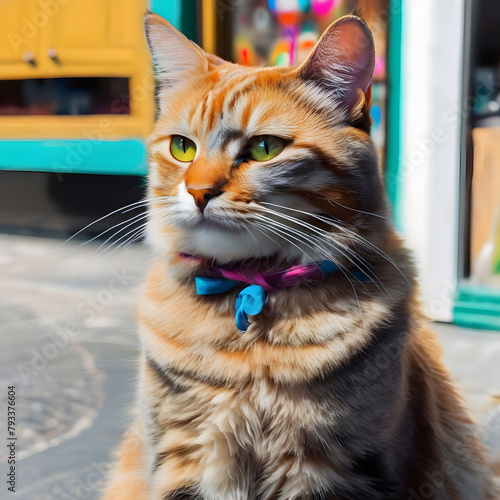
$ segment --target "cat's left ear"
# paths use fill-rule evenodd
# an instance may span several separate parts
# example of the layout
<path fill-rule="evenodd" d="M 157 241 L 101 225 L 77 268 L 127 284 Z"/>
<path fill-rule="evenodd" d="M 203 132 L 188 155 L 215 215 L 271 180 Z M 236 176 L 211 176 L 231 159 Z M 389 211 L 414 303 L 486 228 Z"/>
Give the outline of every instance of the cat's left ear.
<path fill-rule="evenodd" d="M 364 108 L 369 107 L 371 96 L 371 86 L 375 62 L 375 51 L 373 37 L 366 23 L 361 18 L 354 16 L 345 16 L 333 23 L 324 33 L 305 62 L 298 69 L 299 78 L 313 82 L 331 93 L 335 98 L 343 103 L 352 114 L 358 113 Z"/>

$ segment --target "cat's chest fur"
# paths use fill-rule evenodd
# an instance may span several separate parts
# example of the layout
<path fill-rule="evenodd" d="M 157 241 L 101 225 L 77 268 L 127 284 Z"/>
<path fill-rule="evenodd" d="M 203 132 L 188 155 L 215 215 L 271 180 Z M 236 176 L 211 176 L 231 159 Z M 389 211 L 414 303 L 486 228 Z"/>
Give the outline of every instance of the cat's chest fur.
<path fill-rule="evenodd" d="M 277 499 L 300 498 L 298 493 L 342 492 L 371 491 L 371 498 L 377 498 L 377 490 L 371 486 L 380 480 L 390 484 L 393 471 L 387 471 L 381 447 L 366 447 L 365 433 L 390 434 L 400 424 L 404 407 L 401 403 L 401 386 L 387 387 L 386 376 L 396 380 L 400 377 L 396 345 L 392 345 L 392 361 L 382 370 L 373 366 L 370 356 L 388 351 L 390 342 L 376 345 L 359 354 L 359 345 L 370 343 L 379 320 L 382 304 L 367 303 L 360 306 L 367 316 L 361 326 L 355 314 L 327 311 L 315 317 L 298 317 L 294 324 L 293 335 L 281 329 L 278 321 L 266 336 L 243 338 L 233 340 L 233 349 L 227 349 L 228 341 L 220 343 L 217 336 L 229 331 L 230 318 L 224 318 L 224 305 L 220 304 L 210 321 L 205 321 L 203 332 L 196 332 L 198 303 L 193 303 L 193 314 L 190 318 L 182 317 L 176 302 L 182 290 L 159 301 L 158 297 L 142 319 L 142 335 L 146 354 L 142 372 L 142 407 L 150 437 L 150 467 L 159 491 L 179 465 L 193 470 L 193 487 L 206 499 Z M 157 306 L 169 320 L 169 327 L 163 330 L 152 321 Z M 279 298 L 268 305 L 283 309 L 291 300 L 291 296 L 281 303 Z M 300 342 L 302 330 L 304 335 L 315 335 L 314 342 Z M 279 342 L 284 336 L 296 339 L 294 344 Z M 214 304 L 209 304 L 203 314 L 209 314 Z M 270 321 L 272 310 L 261 321 Z M 165 348 L 158 351 L 159 340 Z M 182 301 L 194 300 L 185 295 Z M 345 498 L 340 494 L 331 498 Z M 155 358 L 149 353 L 155 349 Z"/>
<path fill-rule="evenodd" d="M 174 471 L 176 460 L 193 468 L 193 484 L 204 499 L 277 499 L 300 498 L 299 494 L 306 492 L 310 494 L 326 491 L 352 493 L 371 490 L 372 499 L 380 492 L 371 486 L 379 481 L 389 484 L 395 471 L 386 470 L 386 459 L 381 456 L 382 448 L 367 449 L 365 433 L 377 433 L 381 439 L 385 431 L 390 434 L 401 421 L 402 408 L 398 404 L 396 391 L 389 397 L 375 382 L 370 389 L 374 394 L 366 399 L 364 394 L 356 394 L 353 386 L 360 374 L 353 373 L 347 377 L 337 374 L 311 383 L 288 386 L 264 380 L 254 381 L 238 388 L 226 387 L 202 380 L 183 386 L 187 380 L 181 374 L 170 372 L 170 387 L 161 401 L 151 405 L 150 394 L 146 393 L 146 420 L 151 436 L 152 478 L 158 473 L 159 482 L 170 479 L 167 474 Z M 157 388 L 157 380 L 146 377 L 147 386 Z M 382 404 L 377 408 L 372 405 L 376 397 Z M 173 465 L 168 465 L 169 458 L 174 460 Z M 338 495 L 330 498 L 350 498 Z"/>

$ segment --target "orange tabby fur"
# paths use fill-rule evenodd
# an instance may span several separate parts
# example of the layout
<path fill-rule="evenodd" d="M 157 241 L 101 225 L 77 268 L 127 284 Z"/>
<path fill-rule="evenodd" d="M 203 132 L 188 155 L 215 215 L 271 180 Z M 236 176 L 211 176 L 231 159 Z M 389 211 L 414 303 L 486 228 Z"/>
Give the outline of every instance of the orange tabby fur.
<path fill-rule="evenodd" d="M 359 18 L 347 17 L 331 26 L 309 59 L 299 69 L 239 67 L 205 53 L 152 13 L 145 18 L 148 38 L 164 84 L 160 99 L 162 111 L 149 144 L 151 162 L 149 238 L 155 252 L 138 312 L 142 349 L 137 418 L 124 442 L 104 500 L 171 500 L 412 499 L 491 500 L 498 498 L 471 421 L 441 361 L 440 350 L 421 312 L 412 264 L 389 220 L 374 148 L 369 135 L 373 43 L 366 27 Z M 235 329 L 234 303 L 240 289 L 201 298 L 194 291 L 194 277 L 202 275 L 207 261 L 223 264 L 252 260 L 257 266 L 282 268 L 323 259 L 327 253 L 343 267 L 321 281 L 272 292 L 261 314 L 254 316 L 246 334 Z M 234 162 L 248 137 L 267 134 L 282 137 L 288 144 L 278 157 L 260 164 L 249 160 Z M 169 154 L 170 137 L 177 134 L 195 140 L 198 154 L 190 164 L 181 164 Z M 201 214 L 187 188 L 211 189 L 219 190 Z M 180 258 L 181 251 L 202 258 L 205 264 Z M 353 268 L 362 269 L 369 281 L 353 279 Z"/>

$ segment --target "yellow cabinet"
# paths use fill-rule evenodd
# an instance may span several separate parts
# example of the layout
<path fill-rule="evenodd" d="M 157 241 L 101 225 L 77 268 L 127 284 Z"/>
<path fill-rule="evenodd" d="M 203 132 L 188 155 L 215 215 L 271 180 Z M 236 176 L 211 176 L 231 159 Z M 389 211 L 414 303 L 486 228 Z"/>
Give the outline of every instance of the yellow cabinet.
<path fill-rule="evenodd" d="M 4 85 L 4 92 L 26 79 L 80 79 L 85 78 L 94 79 L 119 78 L 128 80 L 128 91 L 110 97 L 108 105 L 85 113 L 46 113 L 40 116 L 26 116 L 31 113 L 18 112 L 18 117 L 0 109 L 0 138 L 84 138 L 90 135 L 106 138 L 145 137 L 150 131 L 154 117 L 154 85 L 150 55 L 145 42 L 142 25 L 143 16 L 147 8 L 147 0 L 0 0 L 0 85 L 10 79 L 10 85 Z M 124 100 L 127 100 L 127 112 L 120 115 Z M 98 109 L 106 110 L 103 115 Z"/>
<path fill-rule="evenodd" d="M 119 66 L 133 59 L 138 48 L 144 46 L 141 20 L 147 7 L 146 1 L 128 0 L 72 0 L 60 6 L 60 11 L 49 22 L 46 30 L 42 31 L 42 44 L 48 52 L 48 57 L 54 64 L 54 70 L 62 69 L 65 65 L 72 68 L 74 64 L 81 65 L 89 65 L 95 67 L 106 65 L 107 69 Z"/>
<path fill-rule="evenodd" d="M 35 64 L 39 49 L 40 28 L 35 25 L 33 20 L 36 9 L 36 0 L 0 0 L 0 78 L 5 78 L 15 74 L 25 77 L 36 75 L 36 66 Z"/>

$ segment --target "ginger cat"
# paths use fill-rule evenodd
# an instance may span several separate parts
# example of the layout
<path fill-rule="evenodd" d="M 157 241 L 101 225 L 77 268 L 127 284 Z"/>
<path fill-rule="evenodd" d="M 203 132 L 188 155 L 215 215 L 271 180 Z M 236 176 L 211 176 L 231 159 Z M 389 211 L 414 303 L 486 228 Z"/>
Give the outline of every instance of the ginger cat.
<path fill-rule="evenodd" d="M 499 498 L 472 424 L 440 358 L 440 349 L 422 313 L 411 261 L 392 225 L 370 133 L 371 84 L 375 57 L 372 35 L 363 20 L 349 15 L 332 24 L 299 68 L 251 68 L 232 64 L 204 52 L 156 14 L 145 16 L 146 33 L 162 85 L 160 97 L 161 113 L 149 143 L 150 154 L 148 235 L 155 254 L 138 310 L 142 350 L 136 420 L 124 441 L 104 500 L 338 500 L 411 499 L 491 500 Z"/>

